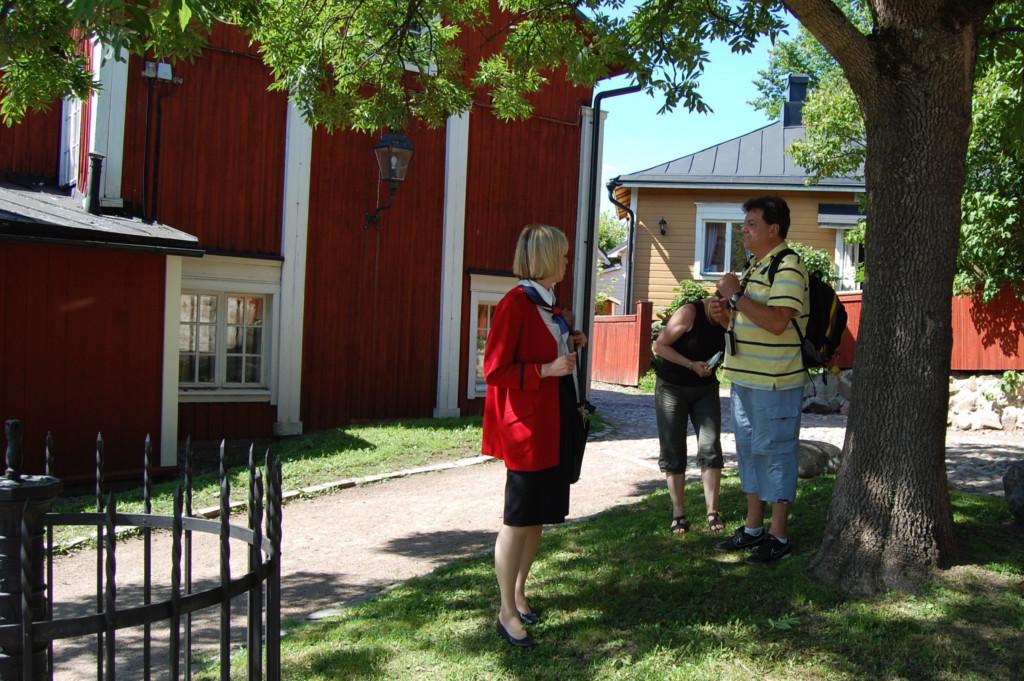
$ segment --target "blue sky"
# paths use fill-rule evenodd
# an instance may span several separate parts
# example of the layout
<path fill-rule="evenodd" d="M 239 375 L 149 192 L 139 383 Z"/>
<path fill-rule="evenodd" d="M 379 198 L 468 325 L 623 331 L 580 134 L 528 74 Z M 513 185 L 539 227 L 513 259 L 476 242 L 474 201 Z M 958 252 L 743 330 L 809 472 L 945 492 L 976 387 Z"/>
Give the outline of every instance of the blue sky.
<path fill-rule="evenodd" d="M 602 102 L 602 109 L 609 112 L 605 122 L 601 188 L 613 177 L 642 170 L 700 150 L 753 130 L 771 122 L 747 103 L 755 98 L 757 94 L 753 84 L 758 72 L 767 67 L 769 42 L 763 39 L 753 52 L 743 55 L 732 54 L 726 44 L 715 43 L 708 46 L 709 60 L 698 89 L 714 112 L 707 114 L 690 113 L 681 107 L 671 113 L 657 115 L 662 102 L 641 92 L 607 99 Z M 628 78 L 618 77 L 599 82 L 594 92 L 629 86 Z M 612 206 L 607 199 L 607 193 L 602 189 L 601 210 L 611 210 Z"/>

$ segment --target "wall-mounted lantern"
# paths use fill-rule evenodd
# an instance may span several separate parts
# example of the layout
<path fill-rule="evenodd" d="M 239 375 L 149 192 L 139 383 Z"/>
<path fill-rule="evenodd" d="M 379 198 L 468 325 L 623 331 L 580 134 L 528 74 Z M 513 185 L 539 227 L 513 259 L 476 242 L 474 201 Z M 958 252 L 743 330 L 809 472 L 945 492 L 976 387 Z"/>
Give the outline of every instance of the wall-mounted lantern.
<path fill-rule="evenodd" d="M 379 169 L 380 180 L 388 183 L 389 193 L 387 201 L 383 204 L 377 206 L 373 213 L 368 214 L 366 218 L 366 227 L 378 227 L 379 215 L 383 210 L 390 208 L 397 190 L 398 184 L 404 180 L 412 157 L 414 153 L 414 145 L 400 132 L 388 131 L 373 147 Z"/>
<path fill-rule="evenodd" d="M 666 235 L 667 227 L 667 221 L 662 216 L 658 222 L 659 229 L 662 236 Z"/>

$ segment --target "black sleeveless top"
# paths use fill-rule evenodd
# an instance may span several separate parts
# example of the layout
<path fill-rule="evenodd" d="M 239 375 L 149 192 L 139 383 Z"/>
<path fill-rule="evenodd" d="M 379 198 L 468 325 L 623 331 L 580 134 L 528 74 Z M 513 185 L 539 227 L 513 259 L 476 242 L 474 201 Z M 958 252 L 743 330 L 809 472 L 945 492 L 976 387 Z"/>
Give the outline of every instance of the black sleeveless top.
<path fill-rule="evenodd" d="M 703 301 L 699 300 L 693 303 L 696 313 L 692 328 L 672 344 L 672 348 L 691 361 L 708 361 L 716 352 L 724 351 L 724 330 L 707 318 Z M 655 373 L 662 380 L 676 385 L 693 386 L 717 383 L 717 378 L 714 373 L 706 378 L 700 377 L 694 372 L 665 358 L 661 358 Z"/>

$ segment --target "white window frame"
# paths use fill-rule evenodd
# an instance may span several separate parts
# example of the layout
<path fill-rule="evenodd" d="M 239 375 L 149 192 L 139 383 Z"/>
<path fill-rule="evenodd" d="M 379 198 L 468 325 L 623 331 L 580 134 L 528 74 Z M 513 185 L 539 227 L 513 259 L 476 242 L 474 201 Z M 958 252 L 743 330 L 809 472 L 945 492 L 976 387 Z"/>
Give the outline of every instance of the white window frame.
<path fill-rule="evenodd" d="M 207 255 L 202 258 L 183 260 L 181 294 L 197 294 L 218 295 L 217 338 L 216 384 L 179 384 L 179 402 L 276 402 L 279 353 L 279 328 L 274 324 L 280 299 L 281 261 Z M 226 372 L 226 298 L 231 295 L 250 296 L 262 296 L 264 300 L 261 375 L 261 385 L 235 384 L 224 384 L 223 380 Z"/>
<path fill-rule="evenodd" d="M 403 66 L 406 71 L 413 73 L 421 73 L 418 65 L 412 62 L 403 62 Z M 408 32 L 421 37 L 427 32 L 427 28 L 420 26 L 411 26 Z M 432 76 L 436 75 L 437 71 L 436 63 L 427 64 L 426 75 Z M 433 20 L 437 21 L 440 17 L 436 14 Z"/>
<path fill-rule="evenodd" d="M 467 379 L 467 399 L 482 399 L 486 393 L 486 386 L 477 385 L 475 371 L 477 355 L 476 341 L 477 323 L 479 316 L 479 308 L 481 304 L 496 305 L 508 291 L 518 283 L 519 279 L 513 276 L 507 276 L 476 274 L 470 274 L 470 299 L 468 332 Z"/>
<path fill-rule="evenodd" d="M 181 296 L 205 296 L 217 298 L 215 319 L 214 370 L 213 381 L 209 383 L 189 382 L 179 382 L 179 388 L 183 391 L 197 390 L 240 391 L 248 393 L 268 390 L 269 362 L 269 341 L 271 301 L 269 295 L 226 291 L 191 290 L 182 288 Z M 227 318 L 228 302 L 229 297 L 250 298 L 263 300 L 263 321 L 261 325 L 260 378 L 255 382 L 228 382 L 227 377 L 227 330 L 229 325 Z M 243 353 L 241 357 L 254 356 L 257 353 Z"/>
<path fill-rule="evenodd" d="M 713 203 L 695 202 L 696 208 L 694 270 L 694 280 L 712 281 L 720 279 L 724 273 L 705 272 L 704 263 L 704 258 L 706 227 L 706 222 L 738 222 L 742 224 L 746 218 L 741 204 L 725 203 Z M 726 253 L 731 254 L 732 242 L 732 230 L 726 229 Z M 743 263 L 731 263 L 734 269 L 742 267 Z"/>
<path fill-rule="evenodd" d="M 82 101 L 73 97 L 65 97 L 62 106 L 61 145 L 59 176 L 59 186 L 68 187 L 77 185 L 80 146 L 81 140 L 81 119 Z"/>
<path fill-rule="evenodd" d="M 838 291 L 843 293 L 852 292 L 860 292 L 862 288 L 860 283 L 856 282 L 856 266 L 862 244 L 851 244 L 846 242 L 846 236 L 850 228 L 850 225 L 818 225 L 821 227 L 835 230 L 835 240 L 834 261 L 839 277 Z"/>

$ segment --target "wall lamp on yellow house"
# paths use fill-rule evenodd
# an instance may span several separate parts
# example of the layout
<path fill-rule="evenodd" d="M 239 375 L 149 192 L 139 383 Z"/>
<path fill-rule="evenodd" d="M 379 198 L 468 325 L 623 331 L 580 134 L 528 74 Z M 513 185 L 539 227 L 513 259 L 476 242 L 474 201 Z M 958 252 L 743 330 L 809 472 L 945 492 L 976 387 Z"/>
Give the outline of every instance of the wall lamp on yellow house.
<path fill-rule="evenodd" d="M 660 233 L 662 236 L 666 235 L 667 227 L 667 222 L 664 217 L 661 217 L 658 223 Z"/>

